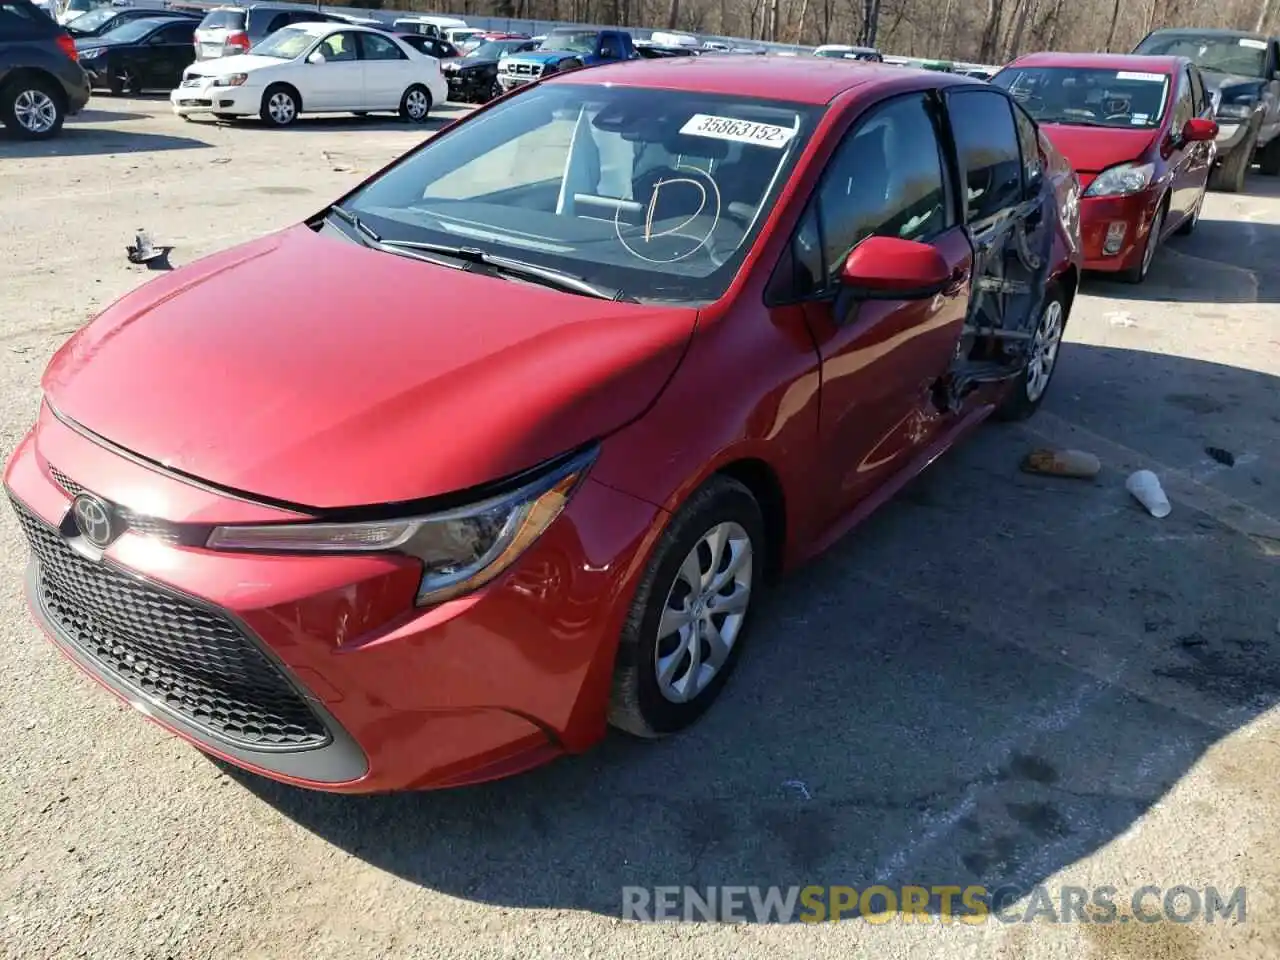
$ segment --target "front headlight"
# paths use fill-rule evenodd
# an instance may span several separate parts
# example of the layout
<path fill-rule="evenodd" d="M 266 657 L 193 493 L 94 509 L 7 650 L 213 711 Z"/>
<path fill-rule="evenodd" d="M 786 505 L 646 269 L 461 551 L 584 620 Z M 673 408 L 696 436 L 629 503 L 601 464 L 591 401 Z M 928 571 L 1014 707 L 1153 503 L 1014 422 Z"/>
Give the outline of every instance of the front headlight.
<path fill-rule="evenodd" d="M 1150 184 L 1154 171 L 1154 166 L 1149 163 L 1142 164 L 1124 163 L 1102 171 L 1086 190 L 1083 196 L 1090 197 L 1113 196 L 1124 196 L 1142 191 Z"/>
<path fill-rule="evenodd" d="M 540 470 L 535 477 L 510 491 L 464 507 L 412 518 L 346 523 L 289 523 L 253 526 L 224 526 L 215 528 L 208 537 L 206 547 L 217 550 L 280 553 L 346 553 L 397 552 L 422 561 L 423 574 L 416 597 L 418 605 L 438 603 L 475 590 L 504 572 L 557 518 L 596 457 L 596 447 Z"/>
<path fill-rule="evenodd" d="M 95 59 L 103 53 L 103 48 L 90 48 L 78 52 L 78 58 L 81 60 L 90 60 Z"/>
<path fill-rule="evenodd" d="M 246 73 L 238 73 L 229 75 L 217 77 L 214 81 L 214 87 L 225 87 L 240 86 L 247 82 L 248 76 Z"/>

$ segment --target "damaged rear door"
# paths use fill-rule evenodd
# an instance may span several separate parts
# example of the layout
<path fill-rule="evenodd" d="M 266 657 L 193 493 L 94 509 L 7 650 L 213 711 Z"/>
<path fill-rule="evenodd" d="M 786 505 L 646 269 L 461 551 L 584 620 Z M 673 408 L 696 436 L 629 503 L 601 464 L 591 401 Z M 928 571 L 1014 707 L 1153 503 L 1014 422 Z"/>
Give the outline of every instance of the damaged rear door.
<path fill-rule="evenodd" d="M 950 88 L 946 93 L 947 114 L 956 156 L 967 230 L 974 250 L 973 293 L 962 336 L 943 388 L 942 404 L 955 412 L 963 406 L 963 398 L 978 385 L 1014 379 L 1020 374 L 1042 306 L 1050 264 L 1057 204 L 1044 174 L 1035 125 L 1000 89 L 976 87 Z"/>

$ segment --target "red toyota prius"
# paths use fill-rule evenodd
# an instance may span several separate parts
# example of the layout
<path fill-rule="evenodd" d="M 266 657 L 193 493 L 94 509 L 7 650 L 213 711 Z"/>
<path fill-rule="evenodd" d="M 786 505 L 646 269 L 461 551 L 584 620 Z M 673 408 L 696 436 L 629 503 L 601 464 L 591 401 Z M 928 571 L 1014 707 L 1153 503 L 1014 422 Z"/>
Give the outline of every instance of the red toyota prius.
<path fill-rule="evenodd" d="M 46 371 L 40 418 L 11 457 L 4 479 L 33 556 L 26 585 L 35 616 L 64 654 L 122 699 L 203 750 L 266 776 L 313 788 L 357 792 L 456 785 L 508 775 L 599 741 L 608 723 L 645 738 L 674 733 L 696 719 L 718 695 L 742 653 L 758 595 L 769 579 L 827 547 L 987 416 L 1028 417 L 1041 403 L 1055 368 L 1080 269 L 1075 174 L 1003 90 L 944 74 L 786 58 L 728 57 L 630 63 L 561 75 L 480 109 L 400 159 L 306 222 L 167 274 L 120 299 L 61 348 Z"/>
<path fill-rule="evenodd" d="M 1217 124 L 1198 69 L 1185 57 L 1063 53 L 1038 53 L 1016 59 L 990 82 L 1010 92 L 1079 173 L 1084 190 L 1080 212 L 1086 269 L 1112 273 L 1137 284 L 1145 280 L 1159 244 L 1171 233 L 1190 234 L 1198 222 L 1216 149 Z"/>

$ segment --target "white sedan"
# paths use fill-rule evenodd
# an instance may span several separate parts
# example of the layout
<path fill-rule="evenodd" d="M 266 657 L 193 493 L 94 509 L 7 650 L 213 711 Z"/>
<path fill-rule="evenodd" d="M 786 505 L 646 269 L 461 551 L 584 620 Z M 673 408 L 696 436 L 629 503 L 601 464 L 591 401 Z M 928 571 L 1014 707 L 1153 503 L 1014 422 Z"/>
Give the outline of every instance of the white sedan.
<path fill-rule="evenodd" d="M 353 25 L 329 22 L 292 24 L 271 34 L 245 54 L 197 62 L 186 69 L 179 87 L 169 96 L 175 113 L 186 118 L 195 113 L 212 113 L 218 120 L 258 116 L 271 125 L 282 127 L 292 123 L 300 113 L 396 111 L 409 122 L 425 121 L 433 104 L 444 104 L 448 90 L 437 60 L 417 51 L 386 33 Z"/>

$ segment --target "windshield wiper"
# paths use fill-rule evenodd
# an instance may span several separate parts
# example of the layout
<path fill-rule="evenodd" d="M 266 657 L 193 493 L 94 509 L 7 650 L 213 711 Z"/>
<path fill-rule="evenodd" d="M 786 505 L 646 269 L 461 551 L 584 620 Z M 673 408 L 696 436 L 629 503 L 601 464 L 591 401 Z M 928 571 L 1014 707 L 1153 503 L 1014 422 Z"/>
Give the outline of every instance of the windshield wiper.
<path fill-rule="evenodd" d="M 593 283 L 579 276 L 552 268 L 485 252 L 476 248 L 410 241 L 387 240 L 378 242 L 380 247 L 395 252 L 400 251 L 442 255 L 472 263 L 493 267 L 498 272 L 523 279 L 532 280 L 557 289 L 605 300 L 634 302 L 634 298 L 624 296 L 622 290 Z"/>
<path fill-rule="evenodd" d="M 329 207 L 325 215 L 335 215 L 341 220 L 356 230 L 358 234 L 358 238 L 368 246 L 380 246 L 383 242 L 379 234 L 366 224 L 355 214 L 338 205 L 334 204 Z"/>

